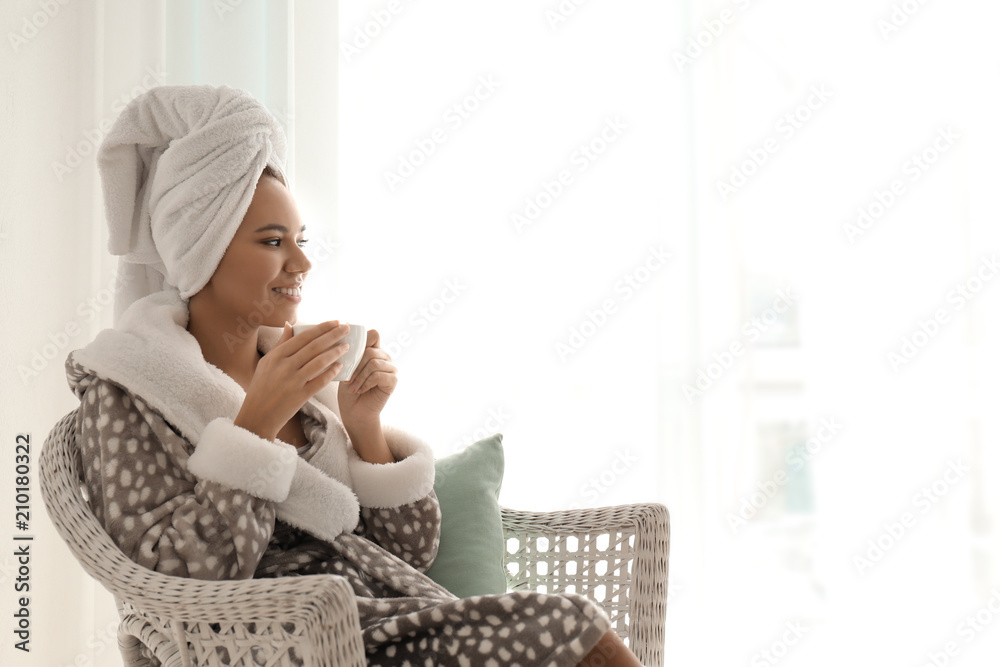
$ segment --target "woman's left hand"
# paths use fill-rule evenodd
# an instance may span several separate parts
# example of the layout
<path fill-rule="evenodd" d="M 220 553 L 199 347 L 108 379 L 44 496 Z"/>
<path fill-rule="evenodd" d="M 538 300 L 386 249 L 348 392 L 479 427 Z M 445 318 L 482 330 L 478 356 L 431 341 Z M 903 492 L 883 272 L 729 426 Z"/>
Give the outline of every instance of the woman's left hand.
<path fill-rule="evenodd" d="M 391 359 L 390 355 L 379 347 L 380 338 L 377 330 L 369 329 L 367 335 L 366 348 L 351 380 L 341 382 L 338 391 L 338 401 L 344 426 L 357 427 L 371 426 L 380 423 L 380 414 L 398 381 L 397 368 L 390 363 Z"/>

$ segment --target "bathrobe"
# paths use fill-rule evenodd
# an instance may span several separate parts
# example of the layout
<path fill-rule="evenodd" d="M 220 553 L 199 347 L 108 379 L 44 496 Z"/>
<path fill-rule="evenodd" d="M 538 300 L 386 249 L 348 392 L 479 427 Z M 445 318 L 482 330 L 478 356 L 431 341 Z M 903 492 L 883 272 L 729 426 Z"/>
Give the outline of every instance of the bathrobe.
<path fill-rule="evenodd" d="M 584 597 L 571 594 L 550 595 L 524 591 L 459 599 L 423 574 L 437 555 L 441 511 L 433 490 L 434 460 L 430 445 L 402 429 L 383 424 L 383 432 L 396 463 L 371 464 L 358 457 L 340 418 L 335 381 L 306 402 L 298 414 L 309 444 L 300 450 L 279 440 L 268 441 L 233 424 L 246 394 L 240 385 L 204 358 L 197 340 L 186 330 L 189 310 L 175 289 L 150 294 L 131 305 L 115 328 L 102 330 L 91 344 L 70 353 L 65 361 L 68 383 L 81 402 L 78 427 L 85 479 L 93 512 L 123 552 L 140 565 L 166 574 L 213 580 L 329 573 L 345 577 L 354 590 L 369 665 L 576 665 L 611 626 L 605 612 Z M 281 334 L 281 328 L 261 326 L 256 332 L 258 349 L 265 354 Z"/>

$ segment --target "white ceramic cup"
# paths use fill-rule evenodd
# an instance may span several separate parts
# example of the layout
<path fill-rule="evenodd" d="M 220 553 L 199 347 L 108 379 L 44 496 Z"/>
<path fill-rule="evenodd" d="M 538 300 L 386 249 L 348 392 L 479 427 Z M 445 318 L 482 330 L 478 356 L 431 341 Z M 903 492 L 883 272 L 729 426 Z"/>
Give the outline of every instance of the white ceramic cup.
<path fill-rule="evenodd" d="M 365 349 L 367 340 L 367 330 L 362 324 L 349 324 L 350 330 L 348 334 L 334 345 L 345 342 L 349 344 L 349 350 L 334 363 L 342 363 L 344 368 L 334 377 L 332 381 L 346 381 L 350 380 L 358 366 Z M 292 327 L 295 336 L 301 332 L 316 325 L 310 324 L 297 324 Z"/>

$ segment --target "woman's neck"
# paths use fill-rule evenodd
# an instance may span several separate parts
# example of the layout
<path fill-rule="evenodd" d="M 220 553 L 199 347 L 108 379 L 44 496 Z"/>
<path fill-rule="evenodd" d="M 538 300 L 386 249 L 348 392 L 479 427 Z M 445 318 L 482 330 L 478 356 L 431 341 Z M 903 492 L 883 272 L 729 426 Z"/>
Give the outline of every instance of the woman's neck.
<path fill-rule="evenodd" d="M 249 385 L 261 356 L 257 348 L 259 327 L 248 327 L 244 324 L 228 326 L 192 310 L 189 314 L 187 329 L 198 342 L 205 360 L 221 370 L 245 388 Z"/>

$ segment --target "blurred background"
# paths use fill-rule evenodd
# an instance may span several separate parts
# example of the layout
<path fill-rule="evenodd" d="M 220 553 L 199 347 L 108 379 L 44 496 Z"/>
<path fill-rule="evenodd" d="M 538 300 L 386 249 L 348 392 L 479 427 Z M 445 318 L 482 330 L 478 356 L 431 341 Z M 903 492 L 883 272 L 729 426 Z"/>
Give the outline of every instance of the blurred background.
<path fill-rule="evenodd" d="M 995 33 L 1000 7 L 985 0 L 864 2 L 515 0 L 484 4 L 453 0 L 325 2 L 297 0 L 127 1 L 7 0 L 0 9 L 2 309 L 3 508 L 13 516 L 14 439 L 30 433 L 35 458 L 52 424 L 76 406 L 62 369 L 66 356 L 111 324 L 116 258 L 110 257 L 94 153 L 127 100 L 156 85 L 224 84 L 249 90 L 270 108 L 288 133 L 291 184 L 307 227 L 312 268 L 299 320 L 344 319 L 377 329 L 401 376 L 382 420 L 412 430 L 444 457 L 493 432 L 504 433 L 506 472 L 500 500 L 507 507 L 542 510 L 654 501 L 672 513 L 666 665 L 995 665 L 1000 654 L 1000 432 L 997 415 L 1000 300 L 997 177 L 1000 53 Z M 0 642 L 0 665 L 118 665 L 113 601 L 82 571 L 50 526 L 37 487 L 32 493 L 32 652 L 17 651 L 9 629 Z M 0 612 L 10 628 L 16 602 L 12 528 L 4 522 L 0 561 Z"/>

